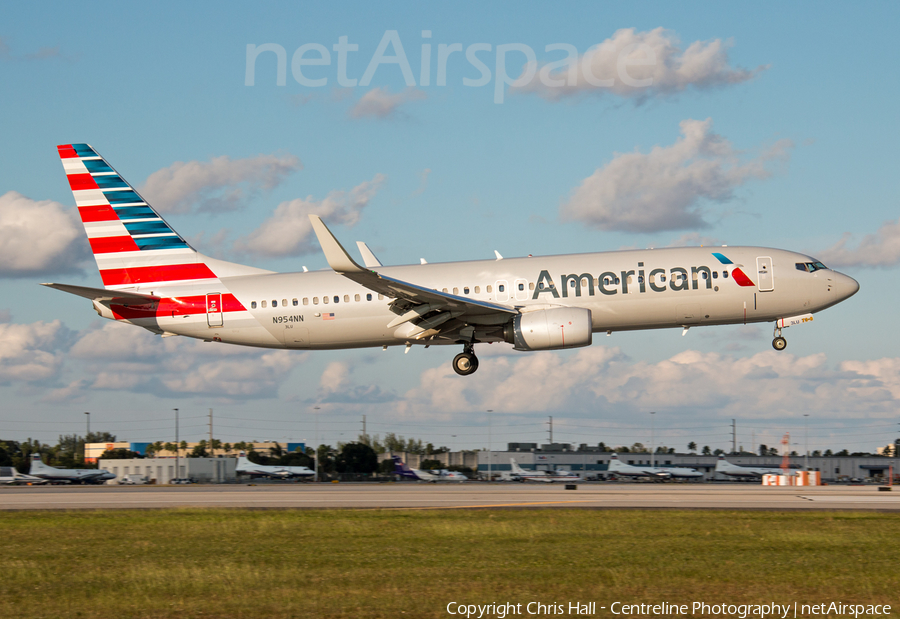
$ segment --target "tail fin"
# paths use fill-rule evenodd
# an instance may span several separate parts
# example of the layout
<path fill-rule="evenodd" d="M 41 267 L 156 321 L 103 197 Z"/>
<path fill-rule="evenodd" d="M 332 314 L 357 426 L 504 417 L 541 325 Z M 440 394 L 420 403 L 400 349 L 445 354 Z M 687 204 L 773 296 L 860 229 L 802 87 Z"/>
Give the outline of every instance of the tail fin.
<path fill-rule="evenodd" d="M 51 467 L 43 463 L 40 453 L 33 453 L 31 457 L 31 464 L 30 473 L 33 474 L 37 472 L 43 471 Z"/>
<path fill-rule="evenodd" d="M 219 277 L 266 272 L 261 270 L 207 258 L 192 248 L 146 201 L 132 186 L 128 183 L 88 144 L 65 144 L 57 147 L 104 285 L 108 289 L 133 288 L 137 286 L 202 282 L 215 283 Z"/>
<path fill-rule="evenodd" d="M 399 456 L 392 456 L 394 463 L 394 472 L 402 476 L 411 476 L 416 477 L 412 471 L 402 460 Z"/>
<path fill-rule="evenodd" d="M 527 472 L 523 469 L 521 467 L 514 458 L 510 458 L 511 468 L 512 473 L 517 474 L 523 474 Z"/>

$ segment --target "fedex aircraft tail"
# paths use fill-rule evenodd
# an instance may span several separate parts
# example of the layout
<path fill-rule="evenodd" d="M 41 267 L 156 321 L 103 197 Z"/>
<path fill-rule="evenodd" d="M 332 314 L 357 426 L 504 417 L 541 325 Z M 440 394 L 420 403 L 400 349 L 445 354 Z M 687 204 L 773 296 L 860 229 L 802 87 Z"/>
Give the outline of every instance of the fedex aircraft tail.
<path fill-rule="evenodd" d="M 148 290 L 172 284 L 210 284 L 215 287 L 220 277 L 261 273 L 266 271 L 217 260 L 204 256 L 191 247 L 146 201 L 130 184 L 125 181 L 89 144 L 65 144 L 57 147 L 105 288 L 109 290 Z"/>
<path fill-rule="evenodd" d="M 399 456 L 392 456 L 394 463 L 394 472 L 404 477 L 412 477 L 418 479 L 418 478 L 413 472 L 402 460 Z"/>

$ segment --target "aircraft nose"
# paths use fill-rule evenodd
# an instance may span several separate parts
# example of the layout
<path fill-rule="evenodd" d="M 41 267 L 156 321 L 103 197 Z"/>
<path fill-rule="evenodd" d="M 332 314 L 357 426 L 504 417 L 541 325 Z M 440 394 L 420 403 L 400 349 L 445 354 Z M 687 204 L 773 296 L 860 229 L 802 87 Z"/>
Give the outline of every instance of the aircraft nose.
<path fill-rule="evenodd" d="M 859 289 L 859 283 L 851 277 L 840 273 L 834 273 L 834 291 L 841 300 L 847 299 L 857 293 Z"/>

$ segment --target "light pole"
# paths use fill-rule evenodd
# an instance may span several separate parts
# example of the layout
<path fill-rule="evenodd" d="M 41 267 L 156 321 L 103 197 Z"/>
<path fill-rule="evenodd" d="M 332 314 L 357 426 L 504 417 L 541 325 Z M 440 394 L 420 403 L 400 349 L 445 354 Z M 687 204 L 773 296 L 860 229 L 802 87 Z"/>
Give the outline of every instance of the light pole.
<path fill-rule="evenodd" d="M 655 447 L 654 443 L 655 441 L 655 423 L 654 421 L 656 412 L 650 412 L 651 418 L 651 443 L 650 447 L 651 457 L 651 467 L 655 467 L 655 455 L 654 451 Z"/>
<path fill-rule="evenodd" d="M 319 481 L 318 469 L 319 459 L 319 444 L 318 431 L 318 414 L 314 412 L 315 426 L 315 442 L 316 444 L 314 452 L 315 453 L 314 464 L 314 477 L 315 483 Z M 312 409 L 316 411 L 320 410 L 320 407 L 316 406 Z"/>
<path fill-rule="evenodd" d="M 489 473 L 488 482 L 492 481 L 492 421 L 491 417 L 492 409 L 488 409 L 486 412 L 488 413 L 489 429 L 489 442 L 488 463 L 488 467 Z"/>
<path fill-rule="evenodd" d="M 805 471 L 809 472 L 809 460 L 808 437 L 808 420 L 809 414 L 804 414 L 805 430 Z"/>
<path fill-rule="evenodd" d="M 174 408 L 176 425 L 176 440 L 175 444 L 176 450 L 176 456 L 175 479 L 178 479 L 180 476 L 180 456 L 179 429 L 179 408 Z"/>
<path fill-rule="evenodd" d="M 90 433 L 90 412 L 83 412 L 86 416 L 86 433 L 85 438 L 83 442 L 83 461 L 86 462 L 87 460 L 86 447 L 88 436 Z"/>

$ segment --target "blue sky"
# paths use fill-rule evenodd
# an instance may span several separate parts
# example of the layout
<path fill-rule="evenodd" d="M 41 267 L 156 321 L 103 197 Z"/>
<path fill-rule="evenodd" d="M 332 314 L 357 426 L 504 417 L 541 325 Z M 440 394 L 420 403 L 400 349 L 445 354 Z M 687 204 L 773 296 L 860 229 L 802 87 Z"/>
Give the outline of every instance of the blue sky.
<path fill-rule="evenodd" d="M 314 440 L 315 431 L 329 443 L 355 438 L 365 413 L 370 433 L 393 432 L 459 448 L 486 447 L 489 423 L 495 442 L 545 440 L 547 415 L 554 415 L 556 440 L 626 444 L 649 441 L 648 412 L 655 409 L 659 440 L 682 449 L 689 440 L 726 448 L 735 417 L 741 444 L 778 441 L 785 430 L 798 437 L 806 420 L 814 446 L 872 450 L 895 437 L 900 367 L 893 324 L 900 245 L 897 205 L 898 61 L 893 32 L 900 10 L 895 4 L 779 3 L 682 5 L 652 2 L 635 5 L 504 3 L 459 6 L 267 3 L 263 8 L 236 3 L 159 4 L 151 8 L 110 3 L 54 6 L 52 12 L 23 4 L 6 6 L 0 40 L 5 147 L 0 154 L 0 438 L 55 440 L 59 433 L 81 431 L 88 410 L 96 427 L 133 440 L 165 439 L 174 406 L 190 417 L 215 409 L 225 440 L 284 438 Z M 704 243 L 761 245 L 806 251 L 860 280 L 859 295 L 788 334 L 790 347 L 778 357 L 771 349 L 769 326 L 618 334 L 581 351 L 524 355 L 494 348 L 482 354 L 482 369 L 463 383 L 448 373 L 451 349 L 275 353 L 239 349 L 223 352 L 195 342 L 162 342 L 137 329 L 102 324 L 86 302 L 35 285 L 44 280 L 99 286 L 54 146 L 87 141 L 144 192 L 175 228 L 206 253 L 279 271 L 327 266 L 301 228 L 295 245 L 277 251 L 265 225 L 282 204 L 321 209 L 364 193 L 366 197 L 334 215 L 335 231 L 343 241 L 366 240 L 386 264 L 508 256 Z M 503 103 L 495 103 L 497 46 L 520 44 L 533 49 L 538 68 L 563 57 L 546 45 L 573 45 L 581 61 L 592 45 L 615 47 L 635 41 L 694 69 L 670 72 L 659 54 L 652 86 L 640 88 L 576 86 L 567 90 L 542 87 L 538 79 L 502 91 Z M 397 64 L 381 64 L 367 86 L 339 87 L 336 45 L 343 36 L 359 50 L 348 55 L 347 78 L 361 80 L 381 41 L 396 30 L 416 82 L 409 86 Z M 466 86 L 480 74 L 461 52 L 448 57 L 445 86 L 436 85 L 438 45 L 491 46 L 477 55 L 492 71 L 485 86 Z M 306 43 L 325 46 L 332 64 L 301 68 L 308 79 L 328 79 L 324 87 L 302 86 L 291 74 L 291 56 Z M 277 44 L 287 53 L 286 84 L 277 86 L 275 54 L 267 51 L 255 61 L 255 85 L 246 86 L 247 45 Z M 526 74 L 525 54 L 509 51 L 505 65 L 511 80 Z M 422 43 L 431 45 L 430 85 L 421 84 Z M 637 214 L 627 226 L 621 209 Z"/>

